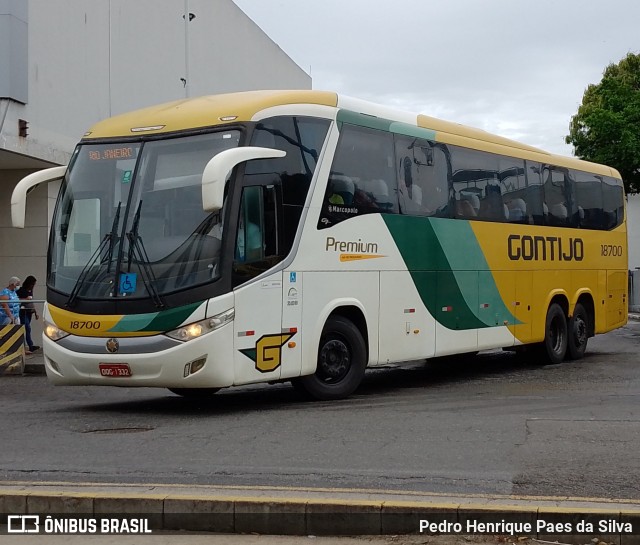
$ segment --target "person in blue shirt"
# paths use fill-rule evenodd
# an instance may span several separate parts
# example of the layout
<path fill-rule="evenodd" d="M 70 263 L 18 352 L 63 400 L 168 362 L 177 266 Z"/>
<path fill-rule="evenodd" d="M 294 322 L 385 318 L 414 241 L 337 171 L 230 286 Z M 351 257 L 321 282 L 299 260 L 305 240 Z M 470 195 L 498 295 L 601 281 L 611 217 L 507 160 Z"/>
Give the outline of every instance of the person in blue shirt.
<path fill-rule="evenodd" d="M 15 276 L 10 279 L 7 287 L 0 292 L 0 326 L 4 326 L 14 324 L 19 324 L 19 317 L 20 305 L 19 298 L 16 292 L 17 288 L 21 285 L 21 280 Z"/>

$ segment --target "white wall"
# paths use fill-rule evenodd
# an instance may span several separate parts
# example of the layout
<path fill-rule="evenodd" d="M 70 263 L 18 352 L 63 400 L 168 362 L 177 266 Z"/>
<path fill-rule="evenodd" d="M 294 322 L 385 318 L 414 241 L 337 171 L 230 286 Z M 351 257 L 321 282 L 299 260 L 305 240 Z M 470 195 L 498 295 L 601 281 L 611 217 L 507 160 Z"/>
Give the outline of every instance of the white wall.
<path fill-rule="evenodd" d="M 51 140 L 68 152 L 91 124 L 103 118 L 147 106 L 185 97 L 185 88 L 180 79 L 186 77 L 184 0 L 113 0 L 97 2 L 82 0 L 29 0 L 29 56 L 30 60 L 29 99 L 24 114 L 31 124 L 30 140 Z M 311 88 L 311 78 L 299 67 L 254 23 L 230 0 L 189 0 L 189 11 L 197 16 L 188 24 L 189 50 L 189 92 L 191 96 L 263 88 Z"/>

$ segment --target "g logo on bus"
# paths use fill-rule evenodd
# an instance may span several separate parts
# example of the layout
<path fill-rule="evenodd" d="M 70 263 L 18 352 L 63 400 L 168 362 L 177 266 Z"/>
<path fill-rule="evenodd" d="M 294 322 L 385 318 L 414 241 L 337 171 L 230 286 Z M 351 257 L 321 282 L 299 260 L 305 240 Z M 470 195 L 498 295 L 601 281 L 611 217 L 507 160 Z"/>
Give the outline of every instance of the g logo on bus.
<path fill-rule="evenodd" d="M 281 364 L 281 358 L 282 346 L 296 333 L 287 333 L 285 334 L 263 335 L 256 343 L 255 348 L 249 349 L 242 349 L 239 351 L 255 362 L 255 369 L 264 373 L 276 370 Z"/>
<path fill-rule="evenodd" d="M 118 340 L 114 338 L 111 338 L 106 341 L 106 350 L 110 353 L 116 353 L 119 349 L 119 344 Z"/>

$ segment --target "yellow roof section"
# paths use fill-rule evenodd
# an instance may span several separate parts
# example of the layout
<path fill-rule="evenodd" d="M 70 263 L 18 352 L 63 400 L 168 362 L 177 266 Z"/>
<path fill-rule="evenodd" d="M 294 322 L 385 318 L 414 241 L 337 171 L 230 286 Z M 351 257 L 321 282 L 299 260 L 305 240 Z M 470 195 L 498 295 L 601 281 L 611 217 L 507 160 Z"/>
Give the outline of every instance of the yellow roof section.
<path fill-rule="evenodd" d="M 579 170 L 620 178 L 620 174 L 610 167 L 582 160 L 576 158 L 553 154 L 535 147 L 487 132 L 480 129 L 419 114 L 416 119 L 419 127 L 430 129 L 436 131 L 436 140 L 443 143 L 465 146 L 484 151 L 528 159 Z"/>
<path fill-rule="evenodd" d="M 538 148 L 486 132 L 486 131 L 456 123 L 442 120 L 424 115 L 420 114 L 417 117 L 417 123 L 420 127 L 434 130 L 437 132 L 442 132 L 466 137 L 509 147 L 535 152 L 546 153 Z"/>
<path fill-rule="evenodd" d="M 213 95 L 175 101 L 142 109 L 112 117 L 97 123 L 85 134 L 85 138 L 121 137 L 163 133 L 202 127 L 207 127 L 229 123 L 229 118 L 235 117 L 236 121 L 249 121 L 257 112 L 270 107 L 289 104 L 316 104 L 336 107 L 337 103 L 337 94 L 332 92 L 305 90 L 279 91 L 275 90 L 265 90 Z M 135 131 L 141 128 L 145 131 Z"/>

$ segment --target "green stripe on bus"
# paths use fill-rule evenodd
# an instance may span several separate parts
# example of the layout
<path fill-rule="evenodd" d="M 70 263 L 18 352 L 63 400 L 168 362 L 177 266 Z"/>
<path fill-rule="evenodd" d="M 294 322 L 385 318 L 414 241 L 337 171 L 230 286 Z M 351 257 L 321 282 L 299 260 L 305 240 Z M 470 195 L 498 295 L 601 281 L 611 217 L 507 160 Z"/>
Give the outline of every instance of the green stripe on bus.
<path fill-rule="evenodd" d="M 392 121 L 374 116 L 362 114 L 348 110 L 339 110 L 337 114 L 337 121 L 339 124 L 346 123 L 352 125 L 360 126 L 389 132 Z"/>
<path fill-rule="evenodd" d="M 447 328 L 457 330 L 493 327 L 495 322 L 484 321 L 479 315 L 479 271 L 490 271 L 487 263 L 468 222 L 461 220 L 455 221 L 396 215 L 382 215 L 384 220 L 400 252 L 423 303 L 438 322 Z M 509 317 L 510 323 L 519 323 L 503 303 L 493 277 L 489 275 L 483 275 L 483 303 L 489 303 L 494 313 Z"/>
<path fill-rule="evenodd" d="M 352 125 L 390 132 L 397 134 L 425 139 L 435 141 L 436 133 L 432 130 L 419 127 L 415 125 L 399 122 L 346 110 L 339 110 L 337 117 L 338 124 L 346 123 Z"/>
<path fill-rule="evenodd" d="M 194 303 L 189 305 L 154 313 L 140 314 L 134 315 L 126 315 L 113 327 L 109 331 L 113 332 L 158 331 L 169 331 L 178 327 L 199 307 L 201 303 Z"/>
<path fill-rule="evenodd" d="M 203 303 L 198 302 L 192 304 L 164 311 L 161 311 L 147 327 L 140 331 L 169 331 L 178 327 Z"/>

